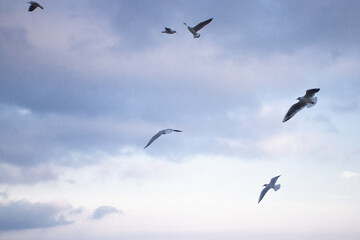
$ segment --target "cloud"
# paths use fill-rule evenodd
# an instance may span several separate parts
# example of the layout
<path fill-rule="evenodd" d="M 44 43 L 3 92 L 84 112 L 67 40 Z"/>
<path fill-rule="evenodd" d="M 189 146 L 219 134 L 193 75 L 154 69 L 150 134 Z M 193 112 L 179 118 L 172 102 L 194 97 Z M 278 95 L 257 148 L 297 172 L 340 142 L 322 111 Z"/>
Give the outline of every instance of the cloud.
<path fill-rule="evenodd" d="M 358 174 L 358 173 L 346 170 L 344 170 L 341 175 L 341 177 L 347 179 L 351 179 L 356 178 L 360 176 L 360 174 Z"/>
<path fill-rule="evenodd" d="M 195 154 L 207 152 L 230 154 L 256 152 L 257 148 L 247 146 L 261 142 L 263 152 L 274 154 L 287 146 L 295 151 L 296 139 L 287 140 L 285 136 L 275 138 L 283 128 L 279 123 L 293 101 L 299 96 L 310 86 L 325 88 L 327 93 L 336 93 L 341 88 L 339 100 L 350 92 L 356 103 L 358 84 L 358 48 L 354 47 L 350 53 L 344 45 L 353 41 L 349 36 L 355 19 L 352 15 L 359 5 L 356 1 L 320 3 L 306 1 L 302 4 L 280 1 L 270 4 L 266 1 L 230 1 L 226 4 L 204 4 L 205 16 L 200 16 L 192 1 L 143 3 L 136 0 L 130 3 L 114 1 L 103 3 L 96 1 L 81 1 L 70 5 L 65 1 L 48 4 L 45 11 L 30 15 L 24 9 L 24 5 L 1 2 L 0 27 L 0 64 L 3 76 L 0 80 L 0 161 L 9 172 L 1 181 L 12 183 L 49 181 L 62 173 L 62 167 L 76 168 L 101 161 L 101 155 L 112 154 L 125 146 L 142 147 L 153 133 L 167 127 L 183 128 L 185 133 L 173 142 L 171 136 L 146 153 L 154 155 L 168 156 L 174 143 L 180 149 L 186 149 L 180 154 Z M 194 40 L 183 24 L 185 20 L 189 23 L 204 19 L 212 15 L 215 19 L 204 31 L 201 38 Z M 170 38 L 160 32 L 165 22 L 172 23 L 179 32 Z M 333 32 L 323 19 L 340 23 Z M 340 11 L 332 15 L 320 10 L 325 7 L 333 13 L 339 5 Z M 324 106 L 322 98 L 316 110 Z M 332 95 L 328 95 L 329 102 L 333 102 Z M 359 35 L 355 30 L 354 39 Z M 331 118 L 328 122 L 337 123 Z M 338 86 L 339 78 L 343 83 Z"/>
<path fill-rule="evenodd" d="M 77 215 L 82 213 L 86 210 L 85 209 L 84 207 L 77 207 L 79 208 L 74 209 L 69 212 L 70 215 Z"/>
<path fill-rule="evenodd" d="M 92 214 L 92 219 L 100 219 L 107 215 L 114 213 L 123 214 L 123 212 L 114 207 L 110 206 L 101 206 L 97 208 L 94 211 L 93 216 Z"/>
<path fill-rule="evenodd" d="M 67 205 L 65 206 L 61 204 L 51 203 L 31 203 L 27 201 L 23 200 L 21 201 L 12 201 L 5 203 L 0 203 L 0 231 L 22 230 L 26 229 L 47 228 L 62 225 L 67 225 L 73 223 L 66 220 L 62 213 L 71 207 Z"/>
<path fill-rule="evenodd" d="M 0 197 L 4 199 L 7 199 L 8 197 L 8 196 L 7 192 L 0 192 Z"/>
<path fill-rule="evenodd" d="M 56 179 L 59 173 L 61 168 L 50 165 L 45 164 L 40 166 L 25 167 L 21 166 L 16 166 L 9 164 L 4 163 L 0 163 L 0 183 L 3 184 L 34 184 L 34 183 Z"/>

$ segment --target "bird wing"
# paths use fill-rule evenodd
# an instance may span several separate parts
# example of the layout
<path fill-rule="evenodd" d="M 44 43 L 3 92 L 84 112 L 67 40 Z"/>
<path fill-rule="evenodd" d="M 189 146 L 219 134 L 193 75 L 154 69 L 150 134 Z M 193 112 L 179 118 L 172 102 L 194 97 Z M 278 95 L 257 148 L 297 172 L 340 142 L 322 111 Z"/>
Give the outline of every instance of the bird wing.
<path fill-rule="evenodd" d="M 270 188 L 266 187 L 261 191 L 259 198 L 258 203 L 261 201 L 269 189 Z"/>
<path fill-rule="evenodd" d="M 33 4 L 32 3 L 29 7 L 28 11 L 30 12 L 34 11 L 37 7 L 37 6 Z"/>
<path fill-rule="evenodd" d="M 270 182 L 271 185 L 275 185 L 275 184 L 277 180 L 281 175 L 275 177 L 273 177 Z"/>
<path fill-rule="evenodd" d="M 38 6 L 42 9 L 44 9 L 43 6 L 42 7 L 39 3 Z"/>
<path fill-rule="evenodd" d="M 306 93 L 304 97 L 309 98 L 313 97 L 315 94 L 315 93 L 319 92 L 320 88 L 313 88 L 315 89 L 310 89 L 306 91 Z"/>
<path fill-rule="evenodd" d="M 171 31 L 171 28 L 169 28 L 165 27 L 166 32 L 167 31 Z"/>
<path fill-rule="evenodd" d="M 181 130 L 173 129 L 173 131 L 178 132 L 184 132 Z"/>
<path fill-rule="evenodd" d="M 193 28 L 196 32 L 200 30 L 212 21 L 213 18 L 212 18 L 210 19 L 209 19 L 200 23 L 194 27 Z"/>
<path fill-rule="evenodd" d="M 298 101 L 300 102 L 296 103 L 290 107 L 290 108 L 286 114 L 282 122 L 285 122 L 291 118 L 298 112 L 306 106 L 306 103 L 305 103 Z"/>
<path fill-rule="evenodd" d="M 158 133 L 153 136 L 144 148 L 145 149 L 146 148 L 153 142 L 162 135 L 162 133 L 160 130 Z"/>

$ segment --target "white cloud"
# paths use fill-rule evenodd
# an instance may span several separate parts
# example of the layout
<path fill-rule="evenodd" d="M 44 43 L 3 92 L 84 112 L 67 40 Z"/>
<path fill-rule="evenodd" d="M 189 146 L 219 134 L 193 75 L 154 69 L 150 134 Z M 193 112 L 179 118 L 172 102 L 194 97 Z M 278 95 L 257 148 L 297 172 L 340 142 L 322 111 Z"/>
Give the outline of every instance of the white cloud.
<path fill-rule="evenodd" d="M 347 179 L 351 179 L 356 178 L 360 176 L 358 173 L 346 170 L 344 170 L 341 175 L 341 177 Z"/>
<path fill-rule="evenodd" d="M 293 134 L 285 133 L 267 137 L 259 140 L 257 144 L 259 149 L 266 154 L 268 154 L 271 156 L 285 156 L 291 154 L 299 154 L 301 155 L 306 154 L 310 155 L 312 151 L 315 151 L 316 147 L 320 147 L 323 137 L 309 133 Z"/>

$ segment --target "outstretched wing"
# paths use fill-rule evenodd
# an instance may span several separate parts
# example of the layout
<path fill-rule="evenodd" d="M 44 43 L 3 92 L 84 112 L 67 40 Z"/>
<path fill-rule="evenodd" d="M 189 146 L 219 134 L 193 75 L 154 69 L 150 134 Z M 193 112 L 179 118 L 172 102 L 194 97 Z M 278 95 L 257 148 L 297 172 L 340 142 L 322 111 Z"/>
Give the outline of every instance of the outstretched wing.
<path fill-rule="evenodd" d="M 144 148 L 145 149 L 146 148 L 153 142 L 162 135 L 161 131 L 159 132 L 153 136 Z"/>
<path fill-rule="evenodd" d="M 169 32 L 171 31 L 171 28 L 169 28 L 165 27 L 165 30 Z"/>
<path fill-rule="evenodd" d="M 287 121 L 291 118 L 298 112 L 303 109 L 306 105 L 307 104 L 299 101 L 300 102 L 296 103 L 290 107 L 290 108 L 286 114 L 282 122 L 286 122 Z"/>
<path fill-rule="evenodd" d="M 315 89 L 310 89 L 306 91 L 306 93 L 304 97 L 309 98 L 313 97 L 315 94 L 315 93 L 319 92 L 320 88 L 313 88 Z"/>
<path fill-rule="evenodd" d="M 275 185 L 275 184 L 277 180 L 281 175 L 278 176 L 274 177 L 273 177 L 270 182 L 270 185 Z"/>
<path fill-rule="evenodd" d="M 261 201 L 269 189 L 270 188 L 266 187 L 261 191 L 259 198 L 258 203 Z"/>
<path fill-rule="evenodd" d="M 42 7 L 39 3 L 38 6 L 38 7 L 42 9 L 44 9 L 43 6 Z"/>
<path fill-rule="evenodd" d="M 194 27 L 193 28 L 196 32 L 200 30 L 212 21 L 213 18 L 212 18 L 210 19 L 209 19 L 200 23 Z"/>

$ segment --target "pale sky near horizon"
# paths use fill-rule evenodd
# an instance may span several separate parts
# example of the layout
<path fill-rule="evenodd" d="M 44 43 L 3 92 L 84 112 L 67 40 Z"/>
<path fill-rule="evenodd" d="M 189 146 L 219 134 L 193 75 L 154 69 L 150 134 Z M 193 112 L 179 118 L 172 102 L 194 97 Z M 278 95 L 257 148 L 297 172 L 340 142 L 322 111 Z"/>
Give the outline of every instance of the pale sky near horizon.
<path fill-rule="evenodd" d="M 343 239 L 354 240 L 360 238 L 360 113 L 359 97 L 360 85 L 360 2 L 353 0 L 287 1 L 283 0 L 201 1 L 135 1 L 97 1 L 89 0 L 38 1 L 45 7 L 30 13 L 26 1 L 3 1 L 0 7 L 0 240 L 102 240 L 235 239 L 261 240 L 308 239 L 320 240 Z M 284 124 L 282 119 L 291 105 L 310 88 L 319 88 L 317 106 L 304 109 Z M 264 184 L 279 174 L 281 187 L 277 192 L 270 190 L 259 205 L 257 201 Z M 194 39 L 183 23 L 193 26 L 210 18 L 214 20 L 199 32 L 202 37 Z M 183 133 L 172 133 L 161 137 L 144 150 L 144 146 L 155 133 L 166 128 L 182 129 Z M 160 32 L 168 26 L 178 32 L 170 36 Z"/>

